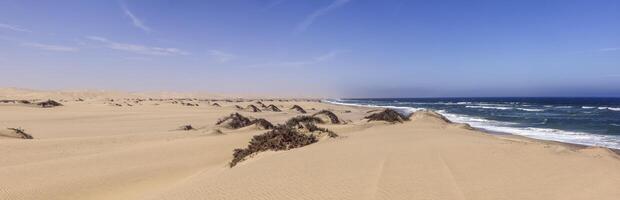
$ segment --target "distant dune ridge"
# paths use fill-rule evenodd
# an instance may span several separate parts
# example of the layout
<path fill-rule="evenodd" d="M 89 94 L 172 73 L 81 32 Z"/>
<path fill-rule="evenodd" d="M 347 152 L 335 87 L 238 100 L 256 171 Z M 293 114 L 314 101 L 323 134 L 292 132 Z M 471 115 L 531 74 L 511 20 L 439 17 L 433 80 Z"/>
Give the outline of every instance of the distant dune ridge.
<path fill-rule="evenodd" d="M 494 135 L 476 130 L 465 124 L 458 124 L 433 111 L 418 111 L 409 115 L 381 109 L 330 104 L 310 99 L 244 98 L 215 96 L 151 95 L 116 92 L 57 92 L 11 89 L 0 89 L 0 101 L 0 199 L 298 199 L 468 199 L 485 200 L 508 199 L 530 200 L 549 199 L 582 199 L 617 200 L 620 195 L 620 157 L 610 149 L 562 144 L 508 135 Z M 283 109 L 278 112 L 255 112 L 247 106 L 262 103 Z M 57 101 L 64 106 L 42 108 L 35 105 L 46 100 Z M 293 107 L 306 108 L 304 113 Z M 187 106 L 187 104 L 198 104 L 206 106 Z M 218 102 L 220 107 L 208 106 Z"/>

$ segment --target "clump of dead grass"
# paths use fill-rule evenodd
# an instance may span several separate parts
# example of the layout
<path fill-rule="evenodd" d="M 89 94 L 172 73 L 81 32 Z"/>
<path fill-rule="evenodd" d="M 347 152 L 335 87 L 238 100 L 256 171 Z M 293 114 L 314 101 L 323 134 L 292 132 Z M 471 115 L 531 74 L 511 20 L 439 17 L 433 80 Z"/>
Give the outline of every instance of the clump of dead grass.
<path fill-rule="evenodd" d="M 64 105 L 60 103 L 53 100 L 48 100 L 46 101 L 37 103 L 37 105 L 42 107 L 44 108 L 48 108 L 60 106 L 62 106 Z"/>
<path fill-rule="evenodd" d="M 16 134 L 22 139 L 33 139 L 35 138 L 31 135 L 25 132 L 25 130 L 21 128 L 8 128 L 8 130 L 12 131 Z"/>
<path fill-rule="evenodd" d="M 295 129 L 285 125 L 278 125 L 272 130 L 263 134 L 254 136 L 251 140 L 246 148 L 240 149 L 235 149 L 233 154 L 233 158 L 229 165 L 231 167 L 233 167 L 250 156 L 259 152 L 271 150 L 276 151 L 287 150 L 302 147 L 316 142 L 319 140 L 313 135 L 307 135 L 300 133 Z"/>
<path fill-rule="evenodd" d="M 179 128 L 181 130 L 185 131 L 196 130 L 193 126 L 188 124 L 189 125 L 184 125 Z"/>
<path fill-rule="evenodd" d="M 304 114 L 307 113 L 302 107 L 298 105 L 295 105 L 289 109 L 295 110 L 299 112 Z"/>
<path fill-rule="evenodd" d="M 251 112 L 261 112 L 261 110 L 257 107 L 251 104 L 247 106 L 246 109 L 247 110 Z"/>
<path fill-rule="evenodd" d="M 330 120 L 332 124 L 338 124 L 340 123 L 340 119 L 332 112 L 328 110 L 322 110 L 312 115 L 312 116 L 316 116 L 323 115 L 327 116 Z"/>
<path fill-rule="evenodd" d="M 390 109 L 385 109 L 383 111 L 366 116 L 365 119 L 368 119 L 368 121 L 385 121 L 393 123 L 401 123 L 409 120 L 409 116 L 406 116 L 401 114 L 394 110 Z"/>
<path fill-rule="evenodd" d="M 272 104 L 271 104 L 265 108 L 267 109 L 267 110 L 275 112 L 281 112 L 281 110 L 276 106 Z"/>

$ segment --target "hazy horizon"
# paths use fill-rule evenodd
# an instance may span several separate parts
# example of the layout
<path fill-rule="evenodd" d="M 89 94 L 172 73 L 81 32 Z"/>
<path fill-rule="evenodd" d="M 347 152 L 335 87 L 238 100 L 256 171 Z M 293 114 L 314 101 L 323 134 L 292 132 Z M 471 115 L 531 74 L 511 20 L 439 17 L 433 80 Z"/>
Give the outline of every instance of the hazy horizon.
<path fill-rule="evenodd" d="M 296 1 L 290 0 L 224 1 L 19 1 L 7 0 L 0 2 L 0 86 L 45 90 L 98 89 L 122 91 L 159 91 L 266 94 L 287 96 L 362 97 L 503 97 L 511 96 L 578 97 L 592 96 L 620 97 L 620 1 L 477 1 L 473 2 L 451 1 L 434 2 L 398 0 L 379 1 L 341 0 Z"/>

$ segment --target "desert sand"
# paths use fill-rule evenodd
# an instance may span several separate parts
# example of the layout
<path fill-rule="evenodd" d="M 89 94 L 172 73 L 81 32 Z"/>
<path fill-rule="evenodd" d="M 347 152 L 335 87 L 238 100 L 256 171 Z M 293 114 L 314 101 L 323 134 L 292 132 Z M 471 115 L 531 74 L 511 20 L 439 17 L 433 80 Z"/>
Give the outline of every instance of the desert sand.
<path fill-rule="evenodd" d="M 10 102 L 0 104 L 0 199 L 443 199 L 520 199 L 579 199 L 616 200 L 620 198 L 620 157 L 608 149 L 591 147 L 587 148 L 512 136 L 495 135 L 472 129 L 465 125 L 449 123 L 433 113 L 420 111 L 403 123 L 369 122 L 364 118 L 372 108 L 341 106 L 309 100 L 262 100 L 267 105 L 273 104 L 283 112 L 252 112 L 245 108 L 252 103 L 261 109 L 255 100 L 216 101 L 196 98 L 180 100 L 176 99 L 149 99 L 145 96 L 116 93 L 42 93 L 35 91 L 2 90 L 2 99 L 41 101 L 50 98 L 64 105 L 45 109 L 35 105 Z M 289 109 L 297 104 L 311 114 L 327 108 L 345 122 L 341 124 L 318 124 L 337 133 L 339 138 L 321 137 L 317 143 L 285 151 L 260 152 L 231 168 L 229 164 L 234 149 L 245 147 L 253 136 L 268 131 L 251 126 L 234 130 L 214 125 L 218 120 L 235 112 L 257 118 L 265 118 L 276 125 L 302 113 Z M 21 139 L 6 128 L 21 128 L 35 139 Z M 191 125 L 195 130 L 181 130 L 183 125 Z"/>

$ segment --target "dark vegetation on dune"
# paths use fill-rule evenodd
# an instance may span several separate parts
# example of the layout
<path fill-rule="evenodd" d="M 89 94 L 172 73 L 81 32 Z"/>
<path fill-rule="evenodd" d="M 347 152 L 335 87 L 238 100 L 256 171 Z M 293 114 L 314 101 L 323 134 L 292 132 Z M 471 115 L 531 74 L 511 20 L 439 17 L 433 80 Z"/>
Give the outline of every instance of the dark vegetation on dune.
<path fill-rule="evenodd" d="M 270 131 L 253 137 L 246 148 L 242 149 L 235 149 L 233 155 L 233 159 L 228 166 L 233 167 L 238 163 L 244 160 L 248 157 L 256 153 L 271 150 L 277 151 L 286 150 L 302 147 L 317 142 L 318 140 L 314 134 L 305 134 L 299 131 L 301 130 L 305 130 L 309 132 L 314 132 L 318 131 L 327 133 L 330 138 L 339 137 L 336 133 L 325 128 L 318 127 L 315 123 L 324 123 L 320 118 L 311 116 L 298 116 L 288 120 L 284 125 L 277 125 Z"/>
<path fill-rule="evenodd" d="M 324 122 L 322 119 L 314 116 L 307 116 L 303 115 L 301 116 L 293 117 L 285 122 L 285 125 L 294 128 L 301 130 L 305 130 L 309 132 L 315 132 L 317 131 L 324 132 L 328 133 L 328 136 L 333 138 L 338 136 L 336 133 L 326 128 L 322 128 L 317 126 L 316 124 L 323 124 Z"/>
<path fill-rule="evenodd" d="M 217 103 L 213 103 L 212 106 L 221 107 L 221 105 Z"/>
<path fill-rule="evenodd" d="M 285 122 L 285 125 L 292 127 L 296 127 L 299 126 L 304 123 L 317 123 L 321 124 L 325 122 L 321 119 L 317 117 L 313 116 L 307 116 L 303 115 L 301 116 L 297 116 L 290 119 Z"/>
<path fill-rule="evenodd" d="M 25 130 L 20 128 L 8 128 L 8 130 L 10 130 L 19 135 L 21 137 L 19 138 L 26 139 L 34 139 L 33 136 L 25 132 Z"/>
<path fill-rule="evenodd" d="M 281 112 L 281 110 L 276 106 L 272 104 L 271 104 L 265 109 L 275 112 Z"/>
<path fill-rule="evenodd" d="M 256 125 L 261 128 L 264 129 L 271 129 L 275 126 L 272 123 L 267 120 L 262 118 L 254 119 L 253 120 L 242 115 L 238 113 L 235 113 L 228 116 L 219 120 L 216 124 L 217 125 L 222 125 L 222 124 L 229 128 L 234 129 L 236 129 L 244 127 L 251 125 Z"/>
<path fill-rule="evenodd" d="M 300 133 L 295 129 L 285 125 L 278 125 L 272 130 L 263 134 L 254 136 L 251 140 L 246 148 L 242 149 L 235 149 L 233 155 L 233 160 L 229 164 L 230 167 L 234 167 L 238 162 L 245 160 L 245 158 L 256 153 L 271 150 L 278 151 L 283 150 L 287 150 L 302 147 L 316 142 L 319 140 L 313 135 L 307 135 Z"/>
<path fill-rule="evenodd" d="M 36 105 L 40 106 L 44 108 L 48 108 L 52 107 L 63 106 L 62 104 L 53 100 L 48 100 L 46 101 L 37 103 Z"/>
<path fill-rule="evenodd" d="M 238 113 L 233 113 L 235 114 L 231 114 L 231 115 L 221 119 L 215 124 L 217 125 L 221 125 L 225 123 L 225 127 L 226 126 L 229 128 L 236 129 L 251 125 L 251 120 L 248 118 Z"/>
<path fill-rule="evenodd" d="M 27 104 L 31 104 L 31 102 L 27 100 L 0 100 L 0 103 L 14 103 Z"/>
<path fill-rule="evenodd" d="M 195 103 L 189 103 L 181 102 L 181 105 L 188 106 L 199 106 L 199 104 Z"/>
<path fill-rule="evenodd" d="M 307 113 L 302 107 L 298 105 L 295 105 L 289 109 L 295 110 L 299 112 L 304 114 Z"/>
<path fill-rule="evenodd" d="M 319 127 L 314 123 L 302 123 L 303 128 L 307 130 L 309 132 L 314 132 L 318 131 L 327 133 L 328 136 L 332 138 L 338 137 L 338 134 L 326 128 Z"/>
<path fill-rule="evenodd" d="M 188 131 L 191 130 L 195 130 L 195 128 L 191 125 L 184 125 L 180 127 L 180 130 Z"/>
<path fill-rule="evenodd" d="M 262 108 L 267 108 L 267 106 L 263 103 L 261 101 L 257 101 L 259 102 L 255 102 Z"/>
<path fill-rule="evenodd" d="M 252 112 L 261 112 L 261 110 L 255 106 L 251 104 L 247 106 L 246 109 Z"/>
<path fill-rule="evenodd" d="M 409 120 L 409 116 L 406 116 L 401 114 L 394 110 L 390 109 L 385 109 L 383 111 L 366 116 L 365 119 L 368 119 L 368 121 L 385 121 L 389 122 L 396 123 L 396 122 L 401 123 Z"/>
<path fill-rule="evenodd" d="M 330 120 L 332 124 L 338 124 L 340 123 L 340 119 L 332 112 L 328 110 L 323 110 L 311 115 L 313 116 L 322 115 L 326 115 Z"/>
<path fill-rule="evenodd" d="M 259 127 L 263 129 L 273 129 L 275 127 L 272 123 L 265 119 L 261 118 L 253 120 L 252 119 L 252 124 L 256 124 Z"/>
<path fill-rule="evenodd" d="M 235 108 L 241 110 L 243 110 L 243 107 L 239 106 L 240 105 L 235 105 Z"/>

